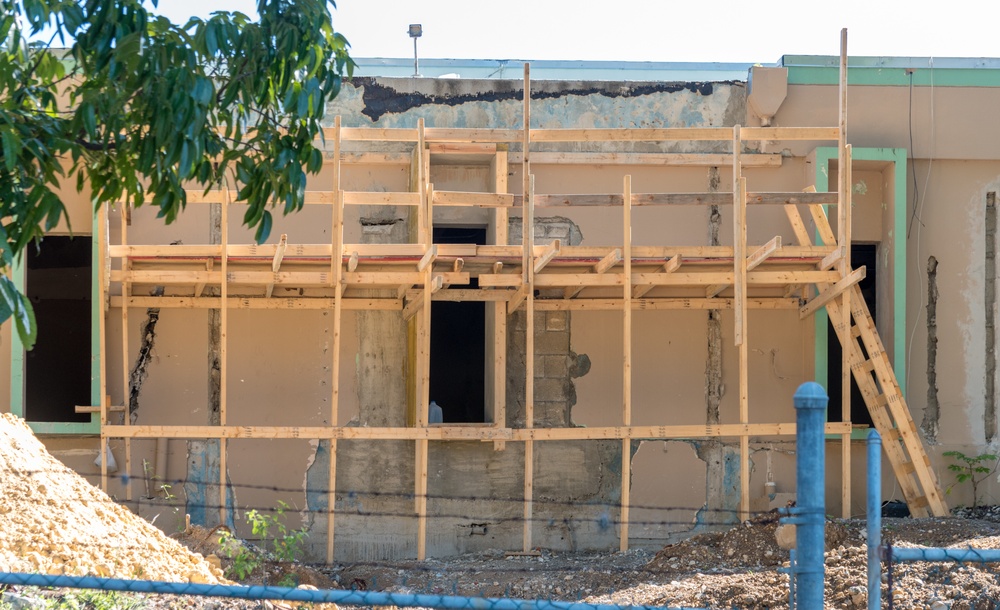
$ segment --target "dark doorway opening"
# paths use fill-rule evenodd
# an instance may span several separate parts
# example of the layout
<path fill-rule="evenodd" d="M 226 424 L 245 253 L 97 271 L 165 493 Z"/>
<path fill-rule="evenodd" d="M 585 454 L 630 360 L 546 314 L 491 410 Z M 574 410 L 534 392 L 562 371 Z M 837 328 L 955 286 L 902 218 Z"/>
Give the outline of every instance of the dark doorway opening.
<path fill-rule="evenodd" d="M 829 400 L 827 416 L 830 422 L 842 422 L 842 389 L 841 385 L 842 367 L 842 347 L 832 323 L 828 321 L 828 390 Z M 877 319 L 877 244 L 852 244 L 851 255 L 852 268 L 866 267 L 866 277 L 859 282 L 859 287 L 873 319 Z M 872 426 L 872 420 L 866 404 L 855 379 L 851 378 L 851 423 Z"/>
<path fill-rule="evenodd" d="M 462 423 L 480 423 L 485 421 L 485 302 L 473 302 L 433 301 L 431 310 L 429 398 L 442 408 L 443 422 Z M 486 227 L 434 227 L 432 240 L 437 244 L 486 244 Z M 461 286 L 455 288 L 478 288 L 478 281 L 474 278 L 469 286 Z"/>
<path fill-rule="evenodd" d="M 39 252 L 33 247 L 26 248 L 26 293 L 33 306 L 38 329 L 37 341 L 33 349 L 25 353 L 25 417 L 28 421 L 45 422 L 90 422 L 91 415 L 75 413 L 75 405 L 89 405 L 91 401 L 91 319 L 92 241 L 90 236 L 46 236 Z"/>

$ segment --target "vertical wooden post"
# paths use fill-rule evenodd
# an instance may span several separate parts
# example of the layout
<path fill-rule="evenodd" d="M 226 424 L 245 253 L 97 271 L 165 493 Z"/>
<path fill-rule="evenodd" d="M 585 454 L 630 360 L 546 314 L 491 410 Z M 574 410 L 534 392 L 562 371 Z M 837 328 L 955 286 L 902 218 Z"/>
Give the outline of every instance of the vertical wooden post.
<path fill-rule="evenodd" d="M 623 300 L 623 424 L 627 431 L 632 422 L 632 264 L 631 209 L 632 193 L 631 174 L 624 177 L 623 216 L 623 257 L 624 275 Z M 623 553 L 629 549 L 629 525 L 631 470 L 631 439 L 627 432 L 622 440 L 621 520 L 620 535 L 620 549 Z"/>
<path fill-rule="evenodd" d="M 526 294 L 525 329 L 526 361 L 525 378 L 525 428 L 534 428 L 534 309 L 533 276 L 534 183 L 530 167 L 530 66 L 525 62 L 523 87 L 522 180 L 523 205 L 522 214 L 522 284 Z M 523 552 L 529 552 L 532 545 L 534 451 L 533 440 L 525 440 L 523 528 Z"/>
<path fill-rule="evenodd" d="M 430 340 L 431 312 L 431 289 L 433 265 L 429 265 L 424 269 L 422 298 L 423 305 L 418 315 L 417 338 L 417 368 L 418 394 L 416 402 L 416 427 L 424 428 L 428 427 L 429 409 Z M 418 520 L 417 560 L 426 559 L 426 547 L 428 472 L 428 439 L 417 439 L 415 449 L 415 501 Z M 422 214 L 418 211 L 419 237 L 425 252 L 431 247 L 433 239 L 433 211 L 431 199 L 432 187 L 428 182 L 424 134 L 424 121 L 421 117 L 418 121 L 418 135 L 419 163 L 418 176 L 420 188 Z"/>
<path fill-rule="evenodd" d="M 227 425 L 227 368 L 228 296 L 228 208 L 230 201 L 229 189 L 227 184 L 224 200 L 221 206 L 221 255 L 220 264 L 221 268 L 220 339 L 220 387 L 219 420 L 222 426 Z M 227 524 L 227 511 L 226 490 L 227 477 L 228 439 L 220 436 L 219 443 L 219 464 L 220 470 L 219 493 L 219 514 L 220 524 Z"/>
<path fill-rule="evenodd" d="M 742 144 L 740 126 L 734 125 L 733 146 L 734 238 L 734 293 L 735 341 L 739 355 L 739 415 L 741 425 L 749 422 L 747 312 L 747 262 L 746 253 L 747 243 L 746 220 L 746 179 L 742 176 L 741 155 Z M 742 521 L 749 517 L 749 437 L 745 432 L 740 435 L 740 480 L 741 484 L 739 516 Z"/>
<path fill-rule="evenodd" d="M 126 253 L 122 258 L 122 305 L 121 309 L 122 343 L 122 380 L 124 413 L 123 418 L 123 424 L 127 426 L 131 424 L 129 345 L 129 338 L 128 299 L 130 291 L 131 261 Z M 132 447 L 131 438 L 125 438 L 124 442 L 125 446 L 125 458 L 124 465 L 126 477 L 125 482 L 126 501 L 131 501 L 133 496 L 132 489 L 131 449 Z M 128 245 L 127 235 L 128 215 L 128 203 L 123 201 L 120 205 L 120 239 L 122 247 Z"/>
<path fill-rule="evenodd" d="M 101 463 L 100 474 L 102 491 L 108 493 L 107 480 L 107 447 L 108 439 L 105 432 L 109 402 L 107 394 L 107 375 L 106 318 L 108 310 L 108 275 L 105 271 L 105 267 L 110 263 L 109 251 L 108 208 L 110 204 L 104 203 L 95 214 L 95 220 L 99 257 L 98 263 L 100 267 L 97 274 L 98 278 L 98 303 L 93 305 L 100 308 L 98 324 L 100 359 L 99 375 L 100 415 L 99 419 Z"/>
<path fill-rule="evenodd" d="M 334 154 L 332 187 L 335 198 L 332 206 L 331 247 L 331 279 L 333 286 L 334 308 L 332 325 L 333 341 L 332 350 L 330 426 L 336 428 L 339 424 L 339 375 L 341 340 L 342 300 L 342 288 L 343 216 L 343 192 L 341 188 L 341 116 L 337 115 L 334 122 Z M 333 564 L 334 554 L 337 448 L 337 439 L 329 439 L 329 451 L 327 537 L 326 563 Z"/>
<path fill-rule="evenodd" d="M 847 31 L 845 27 L 841 32 L 839 95 L 838 184 L 838 238 L 841 251 L 841 274 L 843 278 L 852 271 L 851 250 L 852 232 L 851 209 L 852 205 L 851 178 L 851 156 L 850 146 L 847 142 Z M 842 518 L 851 518 L 851 479 L 850 432 L 841 435 L 842 509 Z M 852 379 L 850 350 L 842 348 L 841 378 L 842 422 L 851 422 L 851 401 Z M 851 337 L 851 289 L 842 292 L 841 313 L 842 320 L 833 322 L 842 324 L 846 337 Z"/>
<path fill-rule="evenodd" d="M 494 426 L 506 427 L 506 382 L 507 314 L 505 304 L 500 301 L 487 306 L 492 309 L 493 327 L 493 403 Z M 508 193 L 508 154 L 505 150 L 496 152 L 492 160 L 493 178 L 493 189 L 495 193 Z M 509 237 L 509 210 L 504 207 L 497 207 L 495 211 L 495 245 L 507 245 Z M 493 444 L 497 448 L 504 446 L 503 441 L 498 441 Z"/>

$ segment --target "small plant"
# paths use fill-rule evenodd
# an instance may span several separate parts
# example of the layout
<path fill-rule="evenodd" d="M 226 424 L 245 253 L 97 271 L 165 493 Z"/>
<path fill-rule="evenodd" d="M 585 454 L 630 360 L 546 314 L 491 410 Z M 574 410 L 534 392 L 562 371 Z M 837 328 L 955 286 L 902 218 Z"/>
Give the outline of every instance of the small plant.
<path fill-rule="evenodd" d="M 51 610 L 133 610 L 145 607 L 146 603 L 143 599 L 126 595 L 115 591 L 81 590 L 67 593 L 59 597 L 47 600 L 47 607 Z"/>
<path fill-rule="evenodd" d="M 955 486 L 964 483 L 971 482 L 973 497 L 972 508 L 978 507 L 978 485 L 997 470 L 1000 458 L 996 455 L 986 453 L 975 456 L 969 456 L 959 451 L 949 451 L 942 454 L 953 459 L 957 462 L 949 465 L 948 469 L 955 474 L 956 482 L 946 489 L 948 494 Z"/>
<path fill-rule="evenodd" d="M 251 525 L 253 534 L 265 540 L 273 534 L 272 549 L 277 560 L 283 562 L 294 562 L 301 555 L 307 536 L 307 529 L 303 527 L 296 530 L 289 530 L 285 523 L 285 514 L 290 507 L 286 502 L 279 501 L 274 515 L 265 514 L 252 509 L 246 513 L 247 522 Z"/>
<path fill-rule="evenodd" d="M 253 552 L 247 548 L 228 531 L 222 531 L 219 540 L 220 549 L 229 556 L 231 563 L 226 570 L 226 577 L 234 577 L 238 580 L 245 580 L 264 562 Z"/>

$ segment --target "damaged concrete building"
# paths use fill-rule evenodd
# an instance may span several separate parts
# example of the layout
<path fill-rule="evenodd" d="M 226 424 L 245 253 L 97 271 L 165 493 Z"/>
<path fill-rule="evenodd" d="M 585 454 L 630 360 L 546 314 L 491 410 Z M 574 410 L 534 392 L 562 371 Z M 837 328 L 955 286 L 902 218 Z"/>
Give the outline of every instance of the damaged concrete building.
<path fill-rule="evenodd" d="M 191 192 L 183 217 L 165 226 L 152 209 L 105 202 L 96 216 L 86 196 L 66 193 L 74 236 L 61 226 L 14 272 L 35 304 L 40 330 L 37 349 L 26 353 L 5 325 L 0 363 L 12 411 L 26 418 L 56 456 L 168 530 L 175 512 L 200 523 L 242 525 L 242 510 L 289 504 L 309 532 L 311 560 L 354 560 L 436 556 L 488 549 L 613 549 L 662 544 L 690 532 L 734 522 L 794 496 L 794 392 L 800 382 L 816 378 L 829 390 L 828 513 L 850 517 L 864 512 L 863 435 L 873 425 L 888 437 L 886 495 L 908 501 L 913 514 L 943 514 L 949 449 L 979 454 L 996 440 L 996 192 L 1000 186 L 999 61 L 851 57 L 845 83 L 840 57 L 786 57 L 773 66 L 550 63 L 492 62 L 423 62 L 424 77 L 364 76 L 346 85 L 328 109 L 325 169 L 311 179 L 303 211 L 276 219 L 269 243 L 256 245 L 228 191 Z M 393 73 L 393 62 L 361 60 L 362 73 Z M 36 372 L 55 367 L 66 372 L 58 384 Z M 968 490 L 956 488 L 951 502 L 969 503 Z M 109 458 L 94 466 L 106 441 Z"/>

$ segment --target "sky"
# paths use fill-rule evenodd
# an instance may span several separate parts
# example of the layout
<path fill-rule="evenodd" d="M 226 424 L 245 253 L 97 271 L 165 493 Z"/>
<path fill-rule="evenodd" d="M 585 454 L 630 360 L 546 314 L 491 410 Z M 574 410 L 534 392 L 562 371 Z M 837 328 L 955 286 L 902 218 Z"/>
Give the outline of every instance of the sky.
<path fill-rule="evenodd" d="M 994 0 L 934 2 L 927 0 L 835 0 L 831 2 L 774 0 L 767 2 L 734 1 L 620 0 L 597 2 L 589 0 L 338 0 L 333 25 L 350 41 L 353 57 L 412 58 L 413 44 L 407 33 L 408 24 L 421 23 L 424 32 L 418 43 L 421 58 L 774 63 L 783 55 L 839 55 L 839 31 L 843 26 L 849 29 L 849 55 L 943 57 L 1000 57 L 1000 38 L 996 31 L 1000 18 L 1000 3 Z M 177 21 L 216 10 L 238 10 L 253 15 L 255 0 L 160 0 L 159 12 Z"/>

